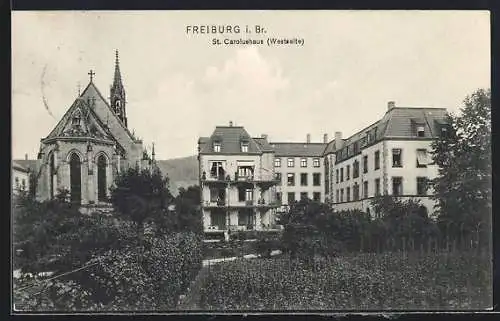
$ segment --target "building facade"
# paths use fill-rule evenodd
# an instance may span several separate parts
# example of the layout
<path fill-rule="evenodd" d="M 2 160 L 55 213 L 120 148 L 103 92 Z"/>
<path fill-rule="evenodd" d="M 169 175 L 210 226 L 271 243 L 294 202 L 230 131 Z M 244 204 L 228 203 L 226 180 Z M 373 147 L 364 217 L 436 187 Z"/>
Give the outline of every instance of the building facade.
<path fill-rule="evenodd" d="M 29 177 L 30 173 L 29 169 L 24 166 L 18 162 L 14 161 L 12 163 L 12 190 L 14 195 L 16 195 L 20 193 L 18 192 L 25 191 L 29 191 L 30 187 L 29 185 L 30 183 Z"/>
<path fill-rule="evenodd" d="M 206 232 L 214 231 L 216 232 L 232 230 L 257 230 L 272 229 L 275 224 L 275 213 L 278 206 L 275 189 L 278 182 L 273 170 L 274 153 L 265 136 L 258 138 L 252 138 L 242 126 L 233 126 L 231 122 L 229 126 L 217 126 L 210 137 L 200 137 L 199 142 L 199 164 L 203 225 Z"/>
<path fill-rule="evenodd" d="M 53 130 L 46 137 L 42 139 L 38 156 L 38 166 L 36 195 L 39 200 L 51 199 L 61 190 L 67 190 L 70 194 L 71 201 L 85 206 L 94 204 L 99 205 L 107 204 L 114 178 L 119 172 L 131 166 L 145 167 L 150 165 L 150 159 L 145 153 L 142 141 L 136 138 L 128 129 L 126 113 L 126 98 L 120 70 L 118 52 L 116 52 L 115 69 L 113 83 L 110 89 L 110 102 L 107 101 L 94 84 L 93 80 L 94 72 L 90 71 L 90 82 L 80 95 L 75 100 Z"/>
<path fill-rule="evenodd" d="M 325 188 L 326 184 L 324 152 L 328 139 L 325 133 L 323 143 L 311 143 L 310 135 L 307 135 L 306 142 L 300 143 L 290 143 L 282 142 L 270 143 L 275 152 L 274 159 L 274 171 L 276 172 L 279 182 L 277 189 L 277 198 L 283 206 L 279 210 L 286 210 L 287 207 L 294 202 L 306 198 L 321 202 L 325 202 Z"/>
<path fill-rule="evenodd" d="M 387 111 L 382 118 L 366 128 L 346 139 L 339 137 L 335 151 L 330 153 L 330 197 L 336 210 L 358 209 L 376 216 L 371 205 L 372 199 L 379 195 L 387 195 L 396 196 L 401 199 L 415 199 L 420 201 L 426 208 L 429 215 L 433 215 L 435 202 L 431 198 L 433 191 L 428 189 L 428 181 L 436 177 L 438 173 L 437 165 L 432 163 L 431 142 L 441 135 L 446 135 L 449 129 L 446 123 L 446 108 L 436 108 L 396 107 L 394 102 L 389 102 Z"/>

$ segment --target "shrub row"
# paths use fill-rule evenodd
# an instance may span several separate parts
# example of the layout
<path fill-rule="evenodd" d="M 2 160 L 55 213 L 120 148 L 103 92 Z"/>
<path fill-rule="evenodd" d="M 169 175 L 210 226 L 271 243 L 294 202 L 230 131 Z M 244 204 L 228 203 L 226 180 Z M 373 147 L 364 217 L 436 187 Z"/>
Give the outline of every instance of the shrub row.
<path fill-rule="evenodd" d="M 284 257 L 276 259 L 250 260 L 238 260 L 221 265 L 210 266 L 207 281 L 201 292 L 201 308 L 209 310 L 331 310 L 356 309 L 397 309 L 404 310 L 427 309 L 483 309 L 491 306 L 491 263 L 486 255 L 480 256 L 473 253 L 437 254 L 421 257 L 416 257 L 394 253 L 366 254 L 316 260 L 306 263 Z"/>

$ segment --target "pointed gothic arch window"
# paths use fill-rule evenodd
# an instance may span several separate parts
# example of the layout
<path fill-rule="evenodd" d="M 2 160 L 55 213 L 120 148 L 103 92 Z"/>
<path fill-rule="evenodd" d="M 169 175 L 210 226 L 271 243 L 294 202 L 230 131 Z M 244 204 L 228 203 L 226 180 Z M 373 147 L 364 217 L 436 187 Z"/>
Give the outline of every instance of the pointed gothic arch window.
<path fill-rule="evenodd" d="M 101 154 L 98 158 L 97 163 L 98 171 L 97 169 L 98 189 L 98 200 L 101 201 L 106 201 L 107 197 L 107 175 L 106 177 L 107 161 L 105 155 Z"/>
<path fill-rule="evenodd" d="M 77 153 L 72 153 L 70 157 L 70 190 L 71 202 L 79 204 L 81 203 L 81 159 Z"/>
<path fill-rule="evenodd" d="M 55 160 L 54 153 L 51 153 L 49 157 L 49 183 L 50 199 L 53 199 L 55 195 L 54 185 L 55 173 Z"/>

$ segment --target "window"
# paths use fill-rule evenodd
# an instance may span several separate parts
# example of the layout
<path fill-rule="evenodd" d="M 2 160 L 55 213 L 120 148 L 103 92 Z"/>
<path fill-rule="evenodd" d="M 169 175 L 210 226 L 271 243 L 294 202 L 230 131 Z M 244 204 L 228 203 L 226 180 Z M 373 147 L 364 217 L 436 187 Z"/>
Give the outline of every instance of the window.
<path fill-rule="evenodd" d="M 343 182 L 344 180 L 344 171 L 342 167 L 340 170 L 340 182 Z"/>
<path fill-rule="evenodd" d="M 417 195 L 421 196 L 426 195 L 427 195 L 427 177 L 417 177 Z"/>
<path fill-rule="evenodd" d="M 313 192 L 313 200 L 317 202 L 319 202 L 321 198 L 321 193 L 319 192 Z"/>
<path fill-rule="evenodd" d="M 253 189 L 246 189 L 246 201 L 250 201 L 253 200 Z"/>
<path fill-rule="evenodd" d="M 363 186 L 363 198 L 368 198 L 368 181 L 364 181 Z"/>
<path fill-rule="evenodd" d="M 339 169 L 336 169 L 336 182 L 338 185 L 339 181 Z"/>
<path fill-rule="evenodd" d="M 287 185 L 290 186 L 295 186 L 295 174 L 293 173 L 288 173 L 287 176 Z"/>
<path fill-rule="evenodd" d="M 419 168 L 423 168 L 427 167 L 428 163 L 428 159 L 427 150 L 425 149 L 417 149 L 417 165 L 415 165 Z"/>
<path fill-rule="evenodd" d="M 380 179 L 378 178 L 376 179 L 375 180 L 375 196 L 379 196 L 380 194 Z"/>
<path fill-rule="evenodd" d="M 336 193 L 336 201 L 338 204 L 339 200 L 339 191 L 337 188 Z"/>
<path fill-rule="evenodd" d="M 238 178 L 249 179 L 253 179 L 254 169 L 254 167 L 252 166 L 238 166 L 237 168 Z"/>
<path fill-rule="evenodd" d="M 350 200 L 350 187 L 347 187 L 346 190 L 346 201 L 349 202 Z"/>
<path fill-rule="evenodd" d="M 212 162 L 211 164 L 210 173 L 210 177 L 213 178 L 221 180 L 224 180 L 224 174 L 225 174 L 222 162 Z"/>
<path fill-rule="evenodd" d="M 295 202 L 295 193 L 293 192 L 288 192 L 287 194 L 287 198 L 288 204 L 293 204 L 291 203 Z"/>
<path fill-rule="evenodd" d="M 221 143 L 219 142 L 214 142 L 213 145 L 214 152 L 221 152 Z"/>
<path fill-rule="evenodd" d="M 274 161 L 274 166 L 277 167 L 281 167 L 281 158 L 275 158 Z"/>
<path fill-rule="evenodd" d="M 21 185 L 22 190 L 26 190 L 26 181 L 23 177 Z"/>
<path fill-rule="evenodd" d="M 241 145 L 241 152 L 246 153 L 248 152 L 249 143 L 247 142 L 242 142 Z"/>
<path fill-rule="evenodd" d="M 320 167 L 320 159 L 318 158 L 314 158 L 313 161 L 313 167 Z"/>
<path fill-rule="evenodd" d="M 392 152 L 392 167 L 402 167 L 402 150 L 400 149 L 393 149 Z"/>
<path fill-rule="evenodd" d="M 343 202 L 344 200 L 344 189 L 341 189 L 340 192 L 340 202 Z"/>
<path fill-rule="evenodd" d="M 359 161 L 355 160 L 353 164 L 353 178 L 355 178 L 359 177 Z"/>
<path fill-rule="evenodd" d="M 276 194 L 276 198 L 277 202 L 281 203 L 282 201 L 282 194 L 281 192 L 277 192 Z"/>
<path fill-rule="evenodd" d="M 300 167 L 307 167 L 307 158 L 301 158 L 300 165 Z"/>
<path fill-rule="evenodd" d="M 425 137 L 425 126 L 423 125 L 417 125 L 417 136 L 420 137 Z"/>
<path fill-rule="evenodd" d="M 15 177 L 15 185 L 16 189 L 19 189 L 19 178 L 17 177 Z"/>
<path fill-rule="evenodd" d="M 393 194 L 394 196 L 398 196 L 403 194 L 402 177 L 393 177 L 392 180 L 392 186 Z"/>
<path fill-rule="evenodd" d="M 300 185 L 303 186 L 307 186 L 308 184 L 308 174 L 306 173 L 301 173 L 300 176 Z"/>
<path fill-rule="evenodd" d="M 363 173 L 367 173 L 368 171 L 368 157 L 369 156 L 365 155 L 363 157 Z"/>
<path fill-rule="evenodd" d="M 281 185 L 282 183 L 282 174 L 278 172 L 277 174 L 276 172 L 276 179 L 277 179 L 279 183 L 277 184 Z"/>
<path fill-rule="evenodd" d="M 320 186 L 321 184 L 321 174 L 319 173 L 313 173 L 313 186 Z"/>
<path fill-rule="evenodd" d="M 306 192 L 301 192 L 300 195 L 300 199 L 303 200 L 308 198 L 308 193 Z"/>
<path fill-rule="evenodd" d="M 346 168 L 346 180 L 347 182 L 350 178 L 350 165 L 347 165 Z"/>
<path fill-rule="evenodd" d="M 287 161 L 287 166 L 290 167 L 294 167 L 294 158 L 288 158 Z"/>
<path fill-rule="evenodd" d="M 374 169 L 377 170 L 380 168 L 380 151 L 375 151 L 374 158 Z"/>

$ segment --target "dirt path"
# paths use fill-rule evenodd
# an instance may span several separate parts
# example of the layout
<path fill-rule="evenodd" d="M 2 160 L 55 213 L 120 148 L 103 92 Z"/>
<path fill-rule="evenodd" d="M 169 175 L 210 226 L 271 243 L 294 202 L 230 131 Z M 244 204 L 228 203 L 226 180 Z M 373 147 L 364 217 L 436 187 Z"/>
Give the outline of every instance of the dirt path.
<path fill-rule="evenodd" d="M 196 277 L 192 283 L 184 298 L 182 300 L 178 307 L 179 310 L 200 310 L 199 304 L 200 298 L 200 291 L 204 284 L 206 278 L 208 274 L 208 266 L 202 266 Z"/>

